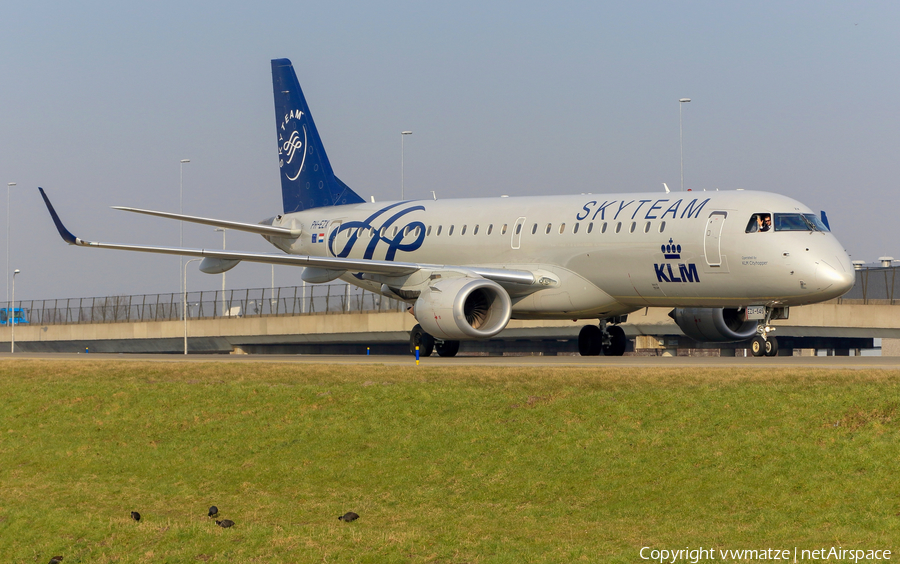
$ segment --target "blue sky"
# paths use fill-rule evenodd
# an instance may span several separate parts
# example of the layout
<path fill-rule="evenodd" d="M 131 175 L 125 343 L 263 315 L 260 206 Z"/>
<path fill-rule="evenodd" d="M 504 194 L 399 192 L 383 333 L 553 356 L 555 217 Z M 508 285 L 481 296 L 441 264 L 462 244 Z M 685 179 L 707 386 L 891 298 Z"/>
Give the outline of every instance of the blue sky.
<path fill-rule="evenodd" d="M 291 58 L 337 174 L 359 194 L 385 200 L 400 197 L 400 130 L 414 131 L 405 143 L 406 197 L 522 195 L 654 191 L 680 185 L 678 98 L 693 98 L 684 109 L 685 188 L 701 190 L 744 188 L 780 192 L 828 213 L 834 231 L 855 259 L 871 261 L 884 254 L 900 257 L 900 223 L 895 219 L 900 139 L 899 4 L 891 2 L 568 2 L 555 4 L 530 2 L 255 2 L 83 2 L 76 5 L 42 1 L 6 4 L 0 11 L 0 184 L 13 181 L 10 268 L 20 268 L 16 298 L 32 299 L 178 291 L 177 258 L 67 247 L 57 236 L 36 189 L 44 186 L 71 230 L 86 239 L 143 244 L 177 245 L 178 223 L 108 209 L 111 204 L 178 211 L 179 159 L 192 159 L 184 169 L 185 213 L 255 222 L 281 211 L 269 60 Z M 229 288 L 269 286 L 268 266 L 243 264 L 227 274 Z M 185 226 L 186 247 L 221 247 L 221 234 L 207 227 Z M 252 251 L 275 250 L 256 235 L 229 233 L 228 248 Z M 190 288 L 217 289 L 222 279 L 190 271 Z M 300 270 L 278 267 L 276 285 L 298 284 Z"/>

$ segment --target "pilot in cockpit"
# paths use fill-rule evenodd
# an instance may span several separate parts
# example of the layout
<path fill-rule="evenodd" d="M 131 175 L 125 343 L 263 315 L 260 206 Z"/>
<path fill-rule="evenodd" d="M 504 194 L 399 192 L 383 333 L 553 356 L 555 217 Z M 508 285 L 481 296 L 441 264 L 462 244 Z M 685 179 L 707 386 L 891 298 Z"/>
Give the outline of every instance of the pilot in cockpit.
<path fill-rule="evenodd" d="M 771 215 L 767 213 L 759 213 L 752 216 L 746 230 L 747 233 L 764 232 L 771 230 Z"/>

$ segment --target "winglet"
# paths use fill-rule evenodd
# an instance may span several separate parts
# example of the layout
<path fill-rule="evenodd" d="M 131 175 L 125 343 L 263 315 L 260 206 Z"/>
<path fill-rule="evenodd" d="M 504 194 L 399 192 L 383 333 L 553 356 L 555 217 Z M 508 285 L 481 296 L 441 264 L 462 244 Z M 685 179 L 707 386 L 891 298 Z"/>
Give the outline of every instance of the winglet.
<path fill-rule="evenodd" d="M 78 239 L 70 232 L 65 228 L 49 200 L 43 189 L 39 186 L 39 190 L 51 216 L 62 238 L 70 245 L 75 245 L 78 243 Z"/>

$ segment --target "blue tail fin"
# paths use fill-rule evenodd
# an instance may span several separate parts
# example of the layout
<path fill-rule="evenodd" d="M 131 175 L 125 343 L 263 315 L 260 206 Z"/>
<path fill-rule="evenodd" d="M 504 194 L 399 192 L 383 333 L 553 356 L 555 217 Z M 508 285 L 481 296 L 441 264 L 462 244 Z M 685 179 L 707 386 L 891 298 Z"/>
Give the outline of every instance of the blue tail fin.
<path fill-rule="evenodd" d="M 365 201 L 335 176 L 327 156 L 290 60 L 286 59 L 271 60 L 272 68 L 274 97 L 284 212 L 288 213 L 320 207 L 360 203 Z"/>

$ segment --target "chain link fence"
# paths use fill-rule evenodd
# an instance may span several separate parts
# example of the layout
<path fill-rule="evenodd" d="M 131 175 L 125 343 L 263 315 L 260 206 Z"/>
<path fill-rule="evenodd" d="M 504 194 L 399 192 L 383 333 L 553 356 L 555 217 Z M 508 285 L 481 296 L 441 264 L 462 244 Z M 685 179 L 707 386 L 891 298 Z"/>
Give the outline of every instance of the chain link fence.
<path fill-rule="evenodd" d="M 215 291 L 187 292 L 187 319 L 205 319 L 221 317 L 285 316 L 355 312 L 405 311 L 408 306 L 405 302 L 384 297 L 348 284 L 324 284 L 318 285 Z M 184 309 L 182 295 L 178 293 L 20 301 L 17 306 L 25 309 L 28 323 L 44 325 L 132 322 L 180 320 Z"/>

